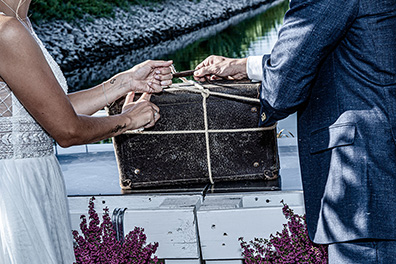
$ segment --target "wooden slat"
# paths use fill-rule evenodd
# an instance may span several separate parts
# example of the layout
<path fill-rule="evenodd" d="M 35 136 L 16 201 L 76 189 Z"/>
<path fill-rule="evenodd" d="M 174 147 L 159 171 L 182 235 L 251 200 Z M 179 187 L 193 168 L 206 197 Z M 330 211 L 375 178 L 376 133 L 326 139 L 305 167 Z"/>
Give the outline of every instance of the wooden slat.
<path fill-rule="evenodd" d="M 199 258 L 199 249 L 196 223 L 194 213 L 194 208 L 186 208 L 184 209 L 150 210 L 126 210 L 125 215 L 124 226 L 125 230 L 131 230 L 136 226 L 142 227 L 146 230 L 144 231 L 150 241 L 155 241 L 159 242 L 159 247 L 156 254 L 159 258 L 165 259 L 174 258 L 178 258 L 182 259 L 187 258 Z"/>
<path fill-rule="evenodd" d="M 124 229 L 126 234 L 136 226 L 144 228 L 148 243 L 158 242 L 160 245 L 155 255 L 162 259 L 199 259 L 199 250 L 197 230 L 195 215 L 195 208 L 200 205 L 201 196 L 197 195 L 134 195 L 132 196 L 97 196 L 95 202 L 95 208 L 98 213 L 102 212 L 103 207 L 107 206 L 112 214 L 114 208 L 128 208 L 124 217 Z M 72 224 L 72 229 L 79 230 L 80 218 L 81 213 L 87 215 L 89 197 L 69 197 L 69 202 Z"/>
<path fill-rule="evenodd" d="M 176 260 L 172 259 L 174 260 L 165 260 L 165 264 L 201 264 L 201 260 L 199 259 L 182 259 Z"/>
<path fill-rule="evenodd" d="M 208 260 L 204 262 L 206 263 L 204 264 L 242 264 L 242 260 Z"/>
<path fill-rule="evenodd" d="M 286 203 L 292 208 L 296 206 L 299 207 L 304 204 L 303 196 L 301 191 L 287 191 L 289 192 L 281 191 L 276 191 L 274 192 L 248 193 L 244 194 L 242 197 L 242 203 L 244 208 L 253 207 L 279 207 L 283 205 L 279 202 L 283 200 Z"/>
<path fill-rule="evenodd" d="M 202 258 L 205 260 L 225 260 L 242 259 L 240 243 L 237 238 L 242 237 L 246 240 L 250 240 L 256 237 L 268 238 L 270 234 L 275 234 L 276 231 L 281 231 L 283 228 L 282 224 L 287 223 L 282 213 L 282 206 L 279 201 L 282 199 L 287 203 L 294 204 L 290 207 L 298 214 L 304 213 L 302 198 L 302 192 L 294 192 L 288 193 L 283 192 L 281 193 L 274 193 L 274 195 L 267 194 L 259 195 L 253 195 L 246 200 L 248 207 L 237 208 L 231 209 L 218 209 L 202 206 L 197 213 L 198 223 L 202 252 Z M 269 199 L 274 202 L 273 206 L 253 206 L 249 200 L 255 200 L 256 197 L 259 201 Z M 206 211 L 205 208 L 211 208 Z"/>

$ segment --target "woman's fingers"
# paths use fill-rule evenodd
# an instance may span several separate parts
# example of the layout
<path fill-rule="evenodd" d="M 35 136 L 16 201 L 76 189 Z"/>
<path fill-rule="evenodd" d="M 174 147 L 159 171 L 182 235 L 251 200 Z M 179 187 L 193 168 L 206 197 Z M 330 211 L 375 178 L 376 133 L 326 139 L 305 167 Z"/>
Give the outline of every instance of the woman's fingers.
<path fill-rule="evenodd" d="M 144 128 L 148 128 L 153 127 L 160 117 L 160 114 L 158 112 L 154 112 L 154 113 L 147 124 L 144 127 Z"/>
<path fill-rule="evenodd" d="M 160 116 L 159 111 L 159 107 L 152 103 L 150 103 L 150 105 L 151 109 L 147 109 L 148 111 L 149 118 L 147 123 L 144 126 L 144 128 L 148 128 L 154 126 L 157 121 L 159 120 Z M 142 95 L 142 97 L 144 96 L 145 97 L 141 100 L 146 100 L 151 97 L 151 95 L 146 93 Z"/>
<path fill-rule="evenodd" d="M 139 102 L 143 100 L 150 101 L 151 97 L 151 94 L 149 93 L 143 93 L 139 99 L 136 101 Z"/>
<path fill-rule="evenodd" d="M 171 60 L 167 61 L 157 60 L 150 60 L 146 62 L 153 68 L 166 67 L 168 67 L 173 64 L 173 61 Z"/>
<path fill-rule="evenodd" d="M 156 80 L 148 83 L 148 87 L 152 90 L 150 90 L 147 92 L 153 93 L 157 93 L 161 92 L 164 87 L 167 87 L 171 85 L 172 83 L 172 81 L 171 80 L 165 81 L 160 81 Z"/>
<path fill-rule="evenodd" d="M 157 93 L 162 91 L 162 88 L 168 86 L 172 84 L 172 76 L 170 67 L 174 61 L 155 61 L 149 60 L 135 66 L 127 71 L 131 86 L 129 90 L 133 90 L 137 92 L 144 92 Z"/>
<path fill-rule="evenodd" d="M 152 107 L 156 113 L 159 113 L 160 111 L 159 107 L 157 105 L 153 104 L 152 103 Z"/>
<path fill-rule="evenodd" d="M 141 97 L 140 97 L 138 101 L 144 100 L 149 101 L 150 101 L 151 97 L 152 94 L 147 93 L 143 93 Z M 158 112 L 157 113 L 160 111 L 159 107 L 154 104 L 150 102 L 152 109 L 153 107 L 154 112 Z"/>
<path fill-rule="evenodd" d="M 151 109 L 149 108 L 148 109 L 150 116 L 148 124 L 146 125 L 153 126 L 155 123 L 159 118 L 160 117 L 159 112 L 160 111 L 159 107 L 154 104 L 150 102 L 149 106 L 151 107 Z M 147 101 L 149 102 L 151 98 L 151 94 L 147 93 L 143 93 L 142 95 L 137 102 Z"/>
<path fill-rule="evenodd" d="M 131 103 L 133 103 L 134 98 L 135 94 L 135 92 L 129 92 L 126 97 L 124 105 Z"/>
<path fill-rule="evenodd" d="M 166 87 L 171 85 L 173 76 L 172 77 L 171 71 L 169 67 L 163 67 L 155 69 L 154 68 L 154 73 L 152 79 L 148 79 L 147 85 L 150 90 L 147 91 L 150 92 L 157 93 L 162 91 L 163 87 Z"/>
<path fill-rule="evenodd" d="M 168 67 L 168 70 L 158 70 L 154 76 L 154 77 L 156 81 L 154 82 L 152 82 L 152 86 L 154 85 L 164 87 L 164 86 L 168 86 L 172 84 L 172 80 L 173 76 Z M 157 88 L 156 86 L 155 88 Z"/>
<path fill-rule="evenodd" d="M 170 72 L 165 74 L 161 73 L 161 74 L 156 73 L 154 76 L 155 79 L 161 81 L 172 80 L 173 76 L 173 74 L 171 74 Z"/>
<path fill-rule="evenodd" d="M 133 121 L 128 129 L 133 129 L 131 130 L 142 128 L 148 128 L 154 126 L 160 117 L 159 110 L 158 106 L 146 100 L 151 96 L 145 93 L 138 101 L 128 104 L 124 104 L 123 113 L 124 114 L 130 117 Z"/>
<path fill-rule="evenodd" d="M 155 69 L 155 73 L 158 74 L 167 75 L 171 73 L 171 70 L 169 66 L 167 67 L 159 67 Z"/>

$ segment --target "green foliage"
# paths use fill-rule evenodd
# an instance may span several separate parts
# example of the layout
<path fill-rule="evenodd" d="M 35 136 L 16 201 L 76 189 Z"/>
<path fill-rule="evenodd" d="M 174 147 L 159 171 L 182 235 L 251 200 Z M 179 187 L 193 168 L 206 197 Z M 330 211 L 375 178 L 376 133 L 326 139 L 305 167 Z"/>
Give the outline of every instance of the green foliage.
<path fill-rule="evenodd" d="M 110 17 L 114 16 L 114 8 L 118 7 L 126 9 L 132 4 L 143 5 L 154 5 L 164 0 L 32 0 L 30 11 L 31 12 L 30 17 L 36 23 L 40 23 L 53 20 L 61 20 L 72 21 L 76 19 L 83 18 L 85 14 L 94 17 Z"/>

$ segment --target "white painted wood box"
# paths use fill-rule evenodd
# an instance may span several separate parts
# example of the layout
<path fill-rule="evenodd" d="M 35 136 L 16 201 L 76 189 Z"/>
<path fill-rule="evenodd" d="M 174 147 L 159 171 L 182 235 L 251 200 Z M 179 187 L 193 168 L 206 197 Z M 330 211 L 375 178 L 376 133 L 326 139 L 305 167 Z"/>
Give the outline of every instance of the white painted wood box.
<path fill-rule="evenodd" d="M 241 249 L 238 238 L 243 236 L 245 240 L 250 240 L 256 237 L 269 237 L 269 234 L 281 231 L 286 221 L 282 213 L 282 205 L 279 201 L 283 200 L 298 214 L 304 213 L 302 191 L 275 191 L 270 192 L 235 193 L 231 194 L 208 194 L 204 197 L 200 195 L 176 194 L 165 195 L 161 194 L 145 195 L 96 196 L 95 207 L 99 214 L 106 205 L 110 209 L 110 213 L 116 208 L 126 208 L 123 224 L 125 235 L 136 226 L 143 227 L 148 238 L 148 242 L 159 242 L 159 247 L 156 254 L 160 259 L 164 259 L 166 264 L 199 264 L 204 263 L 227 264 L 242 263 Z M 87 214 L 88 203 L 90 197 L 80 197 L 69 197 L 69 203 L 73 229 L 79 230 L 80 218 L 81 214 Z"/>

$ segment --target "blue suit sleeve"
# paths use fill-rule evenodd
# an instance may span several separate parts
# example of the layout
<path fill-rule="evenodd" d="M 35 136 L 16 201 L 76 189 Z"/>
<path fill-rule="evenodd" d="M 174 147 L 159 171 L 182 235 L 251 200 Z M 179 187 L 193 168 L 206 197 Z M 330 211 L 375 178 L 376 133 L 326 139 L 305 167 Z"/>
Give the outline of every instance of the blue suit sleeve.
<path fill-rule="evenodd" d="M 279 33 L 278 40 L 273 49 L 271 54 L 263 56 L 263 80 L 260 92 L 261 106 L 261 115 L 260 126 L 268 126 L 296 111 L 306 102 L 309 97 L 311 87 L 323 61 L 337 45 L 345 34 L 357 15 L 359 10 L 358 0 L 291 0 L 289 10 L 285 16 L 283 25 Z"/>

